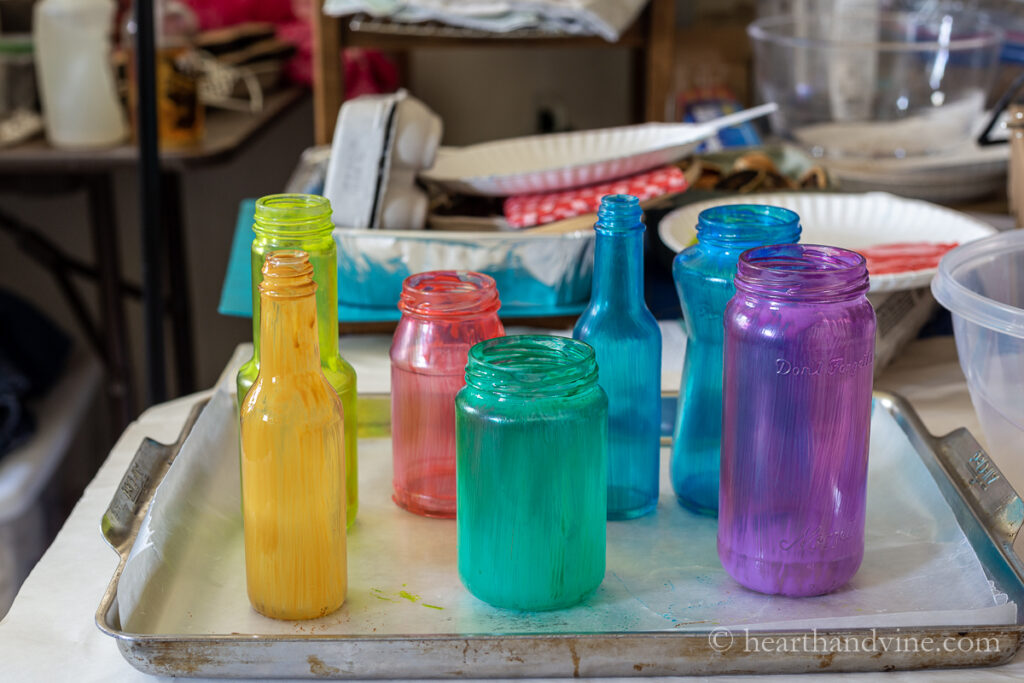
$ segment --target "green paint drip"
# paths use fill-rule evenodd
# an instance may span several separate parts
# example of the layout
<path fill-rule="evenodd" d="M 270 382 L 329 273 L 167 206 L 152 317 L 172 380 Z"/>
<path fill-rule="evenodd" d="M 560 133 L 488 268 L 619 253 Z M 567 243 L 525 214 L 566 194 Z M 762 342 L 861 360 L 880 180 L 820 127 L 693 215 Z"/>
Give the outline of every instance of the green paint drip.
<path fill-rule="evenodd" d="M 443 607 L 430 604 L 426 603 L 422 603 L 422 606 L 433 609 L 440 610 L 444 610 L 444 608 Z"/>
<path fill-rule="evenodd" d="M 402 590 L 397 593 L 401 597 L 412 602 L 416 602 L 420 600 L 420 596 L 412 594 L 404 590 Z"/>

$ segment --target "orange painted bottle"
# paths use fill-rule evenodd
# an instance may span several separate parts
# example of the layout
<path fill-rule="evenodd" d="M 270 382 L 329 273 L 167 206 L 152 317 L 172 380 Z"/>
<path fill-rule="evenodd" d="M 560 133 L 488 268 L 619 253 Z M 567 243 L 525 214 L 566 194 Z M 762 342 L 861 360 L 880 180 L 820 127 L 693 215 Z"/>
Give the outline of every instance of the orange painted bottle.
<path fill-rule="evenodd" d="M 343 404 L 321 370 L 317 338 L 315 287 L 308 255 L 299 249 L 273 252 L 266 257 L 261 285 L 261 338 L 259 374 L 241 404 L 241 470 L 247 595 L 253 607 L 264 616 L 281 619 L 306 619 L 320 617 L 337 610 L 344 601 L 347 585 L 345 505 L 345 429 Z"/>

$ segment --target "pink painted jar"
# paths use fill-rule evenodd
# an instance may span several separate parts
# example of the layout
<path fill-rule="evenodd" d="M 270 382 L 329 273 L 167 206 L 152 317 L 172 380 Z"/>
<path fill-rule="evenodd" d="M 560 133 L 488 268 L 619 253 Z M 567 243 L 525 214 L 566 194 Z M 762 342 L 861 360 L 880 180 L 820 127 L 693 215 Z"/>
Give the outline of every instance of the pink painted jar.
<path fill-rule="evenodd" d="M 400 506 L 416 514 L 432 517 L 453 518 L 456 512 L 455 396 L 465 383 L 465 369 L 469 349 L 478 342 L 504 335 L 504 328 L 497 315 L 500 304 L 495 281 L 490 276 L 468 271 L 430 271 L 412 275 L 405 279 L 399 305 L 402 316 L 395 333 L 391 350 L 391 424 L 393 448 L 393 500 Z"/>

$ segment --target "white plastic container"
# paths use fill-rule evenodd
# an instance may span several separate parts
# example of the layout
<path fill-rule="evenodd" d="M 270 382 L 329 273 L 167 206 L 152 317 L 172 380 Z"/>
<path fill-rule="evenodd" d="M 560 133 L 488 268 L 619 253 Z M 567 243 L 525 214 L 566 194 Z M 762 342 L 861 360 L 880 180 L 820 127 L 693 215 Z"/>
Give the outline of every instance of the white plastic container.
<path fill-rule="evenodd" d="M 97 400 L 102 378 L 102 368 L 92 354 L 77 348 L 72 354 L 63 375 L 55 387 L 33 405 L 37 419 L 36 432 L 29 440 L 0 459 L 0 619 L 7 612 L 21 585 L 53 539 L 65 517 L 63 496 L 68 492 L 76 499 L 94 472 L 88 463 L 94 463 L 99 445 L 94 438 Z"/>
<path fill-rule="evenodd" d="M 48 139 L 53 146 L 79 148 L 111 146 L 124 139 L 127 132 L 124 114 L 117 96 L 110 57 L 111 50 L 110 35 L 115 5 L 113 0 L 43 0 L 34 7 L 34 37 L 37 71 Z"/>
<path fill-rule="evenodd" d="M 442 134 L 442 120 L 425 105 L 402 89 L 395 93 L 383 95 L 367 95 L 345 102 L 340 111 L 335 130 L 322 194 L 330 200 L 335 224 L 354 229 L 415 230 L 425 227 L 429 198 L 415 183 L 417 173 L 433 164 Z"/>
<path fill-rule="evenodd" d="M 944 256 L 931 286 L 935 298 L 952 313 L 954 332 L 960 363 L 967 380 L 972 401 L 983 429 L 989 450 L 1002 470 L 1024 470 L 1024 352 L 1024 230 L 1015 230 L 971 242 L 956 248 Z"/>

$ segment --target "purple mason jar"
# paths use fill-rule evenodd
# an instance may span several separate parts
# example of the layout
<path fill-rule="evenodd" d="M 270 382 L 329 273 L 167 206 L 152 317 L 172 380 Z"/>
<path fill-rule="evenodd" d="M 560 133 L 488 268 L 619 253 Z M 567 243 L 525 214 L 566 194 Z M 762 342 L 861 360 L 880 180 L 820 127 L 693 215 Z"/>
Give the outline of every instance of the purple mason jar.
<path fill-rule="evenodd" d="M 735 279 L 736 292 L 725 311 L 723 410 L 718 537 L 718 554 L 725 569 L 738 583 L 761 593 L 806 596 L 825 594 L 842 586 L 855 574 L 863 558 L 866 488 L 876 316 L 866 297 L 869 285 L 864 257 L 854 252 L 829 246 L 789 244 L 753 248 L 741 254 Z"/>

